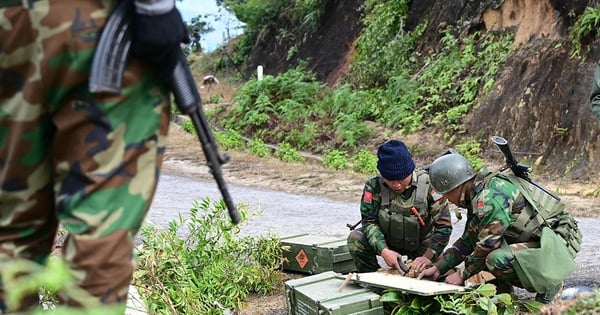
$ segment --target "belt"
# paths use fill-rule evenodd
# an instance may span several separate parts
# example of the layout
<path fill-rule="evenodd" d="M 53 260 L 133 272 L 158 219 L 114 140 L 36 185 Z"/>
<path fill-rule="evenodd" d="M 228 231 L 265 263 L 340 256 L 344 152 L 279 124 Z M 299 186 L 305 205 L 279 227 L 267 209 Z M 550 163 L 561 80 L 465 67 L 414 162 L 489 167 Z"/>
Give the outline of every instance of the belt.
<path fill-rule="evenodd" d="M 21 5 L 23 4 L 23 0 L 0 0 L 0 8 L 14 6 Z M 32 3 L 39 0 L 27 0 L 29 3 L 29 7 L 32 7 Z"/>

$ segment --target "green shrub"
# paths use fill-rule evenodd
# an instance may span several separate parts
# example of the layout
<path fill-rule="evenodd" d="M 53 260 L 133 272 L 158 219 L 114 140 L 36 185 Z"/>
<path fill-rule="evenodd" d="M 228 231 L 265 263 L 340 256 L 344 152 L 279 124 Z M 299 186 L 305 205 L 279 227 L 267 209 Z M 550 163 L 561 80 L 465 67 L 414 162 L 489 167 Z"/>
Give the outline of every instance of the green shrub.
<path fill-rule="evenodd" d="M 292 148 L 290 144 L 284 142 L 280 144 L 276 151 L 275 150 L 274 156 L 286 162 L 297 162 L 304 163 L 306 160 L 298 151 L 293 148 Z"/>
<path fill-rule="evenodd" d="M 480 155 L 482 151 L 481 144 L 475 139 L 469 139 L 455 146 L 457 152 L 464 156 L 470 163 L 476 172 L 484 166 L 484 162 Z"/>
<path fill-rule="evenodd" d="M 265 144 L 261 139 L 254 139 L 248 142 L 248 148 L 251 153 L 259 157 L 267 157 L 271 155 L 271 150 Z"/>
<path fill-rule="evenodd" d="M 234 130 L 228 130 L 224 132 L 214 132 L 214 136 L 216 140 L 225 150 L 232 149 L 239 149 L 244 148 L 245 142 L 243 138 L 240 133 Z"/>
<path fill-rule="evenodd" d="M 572 57 L 579 56 L 581 55 L 585 43 L 591 43 L 598 35 L 598 30 L 600 26 L 600 9 L 599 5 L 594 7 L 587 7 L 581 16 L 580 15 L 572 28 L 570 34 L 570 39 L 572 46 Z"/>
<path fill-rule="evenodd" d="M 187 219 L 180 214 L 178 219 L 169 222 L 167 230 L 151 225 L 144 225 L 141 231 L 142 245 L 137 248 L 138 260 L 138 268 L 134 276 L 134 284 L 141 288 L 140 293 L 151 314 L 222 314 L 228 310 L 241 307 L 248 294 L 254 292 L 264 294 L 271 293 L 282 281 L 279 270 L 283 255 L 279 239 L 272 235 L 256 237 L 239 237 L 239 226 L 232 224 L 223 201 L 211 204 L 209 197 L 199 202 L 195 201 Z M 237 207 L 242 219 L 240 224 L 245 224 L 250 217 L 247 209 L 243 205 Z M 259 211 L 252 216 L 260 215 Z"/>
<path fill-rule="evenodd" d="M 359 151 L 355 154 L 354 154 L 352 158 L 353 170 L 356 172 L 364 174 L 373 174 L 377 173 L 377 157 L 369 151 L 364 149 Z"/>
<path fill-rule="evenodd" d="M 186 132 L 194 135 L 197 136 L 197 134 L 194 126 L 192 121 L 188 119 L 185 119 L 183 123 L 181 124 L 181 128 Z"/>
<path fill-rule="evenodd" d="M 348 160 L 348 156 L 347 152 L 343 152 L 336 149 L 328 151 L 324 154 L 323 158 L 323 162 L 326 167 L 334 169 L 344 170 L 349 168 Z"/>
<path fill-rule="evenodd" d="M 513 300 L 510 294 L 496 294 L 496 287 L 491 284 L 483 284 L 471 290 L 463 293 L 436 295 L 434 298 L 410 294 L 406 294 L 393 290 L 386 290 L 380 299 L 382 302 L 387 303 L 394 308 L 392 314 L 497 314 L 502 315 L 507 314 L 516 314 L 519 309 L 517 300 Z M 533 307 L 529 310 L 535 310 L 539 313 L 539 304 L 532 303 Z"/>

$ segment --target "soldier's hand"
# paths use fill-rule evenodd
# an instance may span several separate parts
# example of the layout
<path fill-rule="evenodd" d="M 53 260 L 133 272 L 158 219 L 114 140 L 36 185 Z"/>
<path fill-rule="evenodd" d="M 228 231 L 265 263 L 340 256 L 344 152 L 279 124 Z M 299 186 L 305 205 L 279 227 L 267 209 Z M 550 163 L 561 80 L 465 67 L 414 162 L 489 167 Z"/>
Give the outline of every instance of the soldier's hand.
<path fill-rule="evenodd" d="M 457 285 L 461 285 L 461 287 L 464 283 L 464 281 L 462 278 L 462 273 L 458 271 L 447 276 L 445 280 L 445 283 Z"/>
<path fill-rule="evenodd" d="M 411 269 L 417 274 L 421 272 L 427 268 L 431 266 L 432 263 L 430 259 L 429 259 L 425 257 L 422 256 L 418 257 L 413 261 Z"/>
<path fill-rule="evenodd" d="M 399 256 L 401 258 L 400 254 L 395 251 L 394 251 L 390 249 L 386 248 L 382 250 L 381 255 L 387 265 L 393 268 L 402 272 L 399 265 L 397 260 Z"/>
<path fill-rule="evenodd" d="M 169 7 L 170 0 L 160 1 L 156 1 L 149 5 L 147 1 L 138 0 L 136 3 L 135 13 L 133 17 L 134 21 L 132 25 L 133 31 L 132 52 L 134 55 L 147 62 L 156 65 L 160 65 L 165 71 L 170 72 L 175 65 L 177 60 L 177 49 L 180 49 L 180 43 L 189 43 L 189 34 L 181 15 L 175 6 Z"/>
<path fill-rule="evenodd" d="M 422 271 L 417 277 L 417 279 L 428 278 L 426 279 L 437 280 L 440 276 L 440 272 L 436 266 L 432 266 Z"/>

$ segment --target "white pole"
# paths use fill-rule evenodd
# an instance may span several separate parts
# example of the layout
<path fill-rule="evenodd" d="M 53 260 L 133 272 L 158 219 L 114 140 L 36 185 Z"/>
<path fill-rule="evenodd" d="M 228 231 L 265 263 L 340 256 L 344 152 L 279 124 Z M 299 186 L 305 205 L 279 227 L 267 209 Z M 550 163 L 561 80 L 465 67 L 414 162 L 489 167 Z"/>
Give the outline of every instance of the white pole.
<path fill-rule="evenodd" d="M 258 81 L 262 81 L 263 77 L 263 67 L 262 65 L 258 65 L 257 68 L 257 79 Z"/>

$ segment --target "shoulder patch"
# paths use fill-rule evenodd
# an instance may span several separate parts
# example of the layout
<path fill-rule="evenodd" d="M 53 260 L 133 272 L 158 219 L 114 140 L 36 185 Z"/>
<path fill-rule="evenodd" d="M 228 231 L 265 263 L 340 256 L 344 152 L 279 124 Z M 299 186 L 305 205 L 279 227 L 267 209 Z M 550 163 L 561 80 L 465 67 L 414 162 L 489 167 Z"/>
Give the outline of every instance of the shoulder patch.
<path fill-rule="evenodd" d="M 372 192 L 368 191 L 364 191 L 363 196 L 363 201 L 369 203 L 371 203 L 373 199 L 373 196 Z"/>
<path fill-rule="evenodd" d="M 477 200 L 475 212 L 480 218 L 485 214 L 484 202 L 480 200 L 478 202 Z"/>
<path fill-rule="evenodd" d="M 443 196 L 443 195 L 438 193 L 438 192 L 433 189 L 431 189 L 430 194 L 432 197 L 434 201 L 436 201 L 440 200 Z"/>

